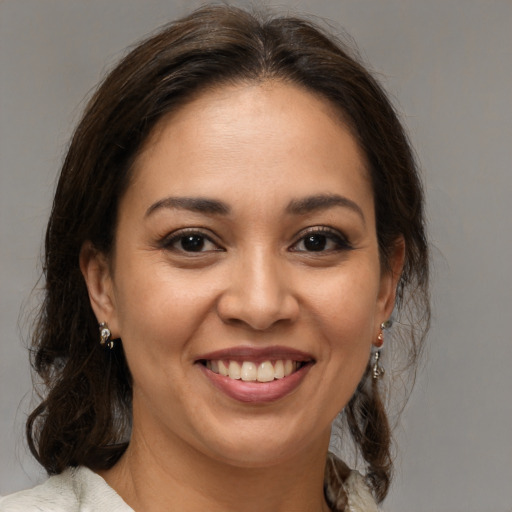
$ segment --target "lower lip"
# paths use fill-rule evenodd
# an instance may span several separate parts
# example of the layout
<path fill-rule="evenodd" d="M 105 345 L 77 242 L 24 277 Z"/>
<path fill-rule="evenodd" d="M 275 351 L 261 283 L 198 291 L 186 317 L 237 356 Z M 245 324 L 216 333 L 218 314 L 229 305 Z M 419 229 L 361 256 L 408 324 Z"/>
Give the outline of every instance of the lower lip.
<path fill-rule="evenodd" d="M 249 382 L 238 379 L 233 379 L 213 372 L 201 364 L 197 364 L 203 373 L 215 387 L 231 398 L 241 402 L 250 403 L 259 403 L 272 402 L 281 399 L 294 391 L 300 384 L 313 364 L 306 364 L 289 376 L 284 378 L 262 383 L 256 382 Z"/>

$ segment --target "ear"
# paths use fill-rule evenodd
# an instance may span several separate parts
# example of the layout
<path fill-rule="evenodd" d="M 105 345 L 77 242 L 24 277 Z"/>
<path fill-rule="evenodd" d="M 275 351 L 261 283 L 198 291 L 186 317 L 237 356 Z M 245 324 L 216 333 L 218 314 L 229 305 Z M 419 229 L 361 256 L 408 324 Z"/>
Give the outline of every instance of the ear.
<path fill-rule="evenodd" d="M 118 337 L 118 330 L 116 314 L 116 309 L 113 290 L 113 283 L 111 273 L 111 269 L 108 258 L 105 254 L 97 250 L 90 241 L 86 241 L 82 246 L 79 258 L 79 262 L 81 271 L 87 286 L 90 302 L 98 323 L 106 322 L 114 337 Z"/>
<path fill-rule="evenodd" d="M 405 241 L 401 235 L 395 242 L 389 256 L 388 264 L 382 270 L 378 301 L 378 329 L 380 332 L 380 324 L 389 319 L 393 311 L 395 304 L 397 286 L 402 273 L 405 257 Z"/>

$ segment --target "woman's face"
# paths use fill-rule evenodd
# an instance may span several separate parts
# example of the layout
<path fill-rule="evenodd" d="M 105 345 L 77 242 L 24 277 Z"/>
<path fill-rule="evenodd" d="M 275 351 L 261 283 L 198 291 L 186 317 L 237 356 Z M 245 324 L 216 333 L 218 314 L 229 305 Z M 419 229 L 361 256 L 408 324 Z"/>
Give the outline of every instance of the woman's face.
<path fill-rule="evenodd" d="M 363 374 L 382 321 L 392 312 L 395 280 L 381 269 L 376 235 L 372 189 L 363 156 L 355 140 L 327 102 L 295 86 L 275 83 L 226 87 L 202 95 L 160 123 L 136 162 L 132 181 L 119 206 L 119 218 L 112 260 L 108 266 L 100 254 L 81 258 L 98 321 L 107 321 L 115 337 L 120 337 L 133 378 L 133 436 L 160 444 L 191 448 L 211 458 L 241 466 L 263 466 L 289 458 L 306 449 L 327 447 L 332 419 L 347 404 Z"/>

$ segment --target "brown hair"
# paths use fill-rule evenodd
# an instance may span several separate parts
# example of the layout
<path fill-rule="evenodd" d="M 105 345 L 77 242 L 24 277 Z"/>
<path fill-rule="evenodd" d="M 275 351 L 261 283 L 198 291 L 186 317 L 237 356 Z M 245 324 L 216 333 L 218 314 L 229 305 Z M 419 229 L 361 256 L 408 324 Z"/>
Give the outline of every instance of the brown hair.
<path fill-rule="evenodd" d="M 106 78 L 89 102 L 72 139 L 58 182 L 45 240 L 44 275 L 46 279 L 45 294 L 32 339 L 33 367 L 42 379 L 45 391 L 41 402 L 27 420 L 27 438 L 32 453 L 51 475 L 71 466 L 84 465 L 94 469 L 110 468 L 126 449 L 130 428 L 131 406 L 131 379 L 121 345 L 112 351 L 104 351 L 98 342 L 98 324 L 91 308 L 85 283 L 79 268 L 79 252 L 86 240 L 108 255 L 113 243 L 119 201 L 129 183 L 132 164 L 158 120 L 207 88 L 223 84 L 276 79 L 296 84 L 328 100 L 336 107 L 357 138 L 366 155 L 374 192 L 378 240 L 383 265 L 399 236 L 405 240 L 405 265 L 399 282 L 396 309 L 399 321 L 415 326 L 401 333 L 413 369 L 429 322 L 428 281 L 428 254 L 424 228 L 422 189 L 410 145 L 395 112 L 381 87 L 341 43 L 309 22 L 298 18 L 254 15 L 232 6 L 206 6 L 171 24 L 134 48 Z M 392 467 L 390 430 L 379 387 L 371 378 L 370 366 L 344 413 L 353 441 L 366 463 L 367 477 L 377 498 L 382 501 L 388 491 Z"/>

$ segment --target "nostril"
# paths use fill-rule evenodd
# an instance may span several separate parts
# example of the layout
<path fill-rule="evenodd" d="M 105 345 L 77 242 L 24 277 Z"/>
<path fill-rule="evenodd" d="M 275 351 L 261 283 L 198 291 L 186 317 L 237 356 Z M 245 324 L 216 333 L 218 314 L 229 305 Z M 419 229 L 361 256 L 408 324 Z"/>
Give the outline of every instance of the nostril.
<path fill-rule="evenodd" d="M 283 292 L 273 294 L 247 290 L 248 289 L 228 292 L 219 298 L 217 305 L 217 313 L 223 322 L 236 326 L 247 326 L 257 331 L 267 330 L 273 327 L 277 324 L 292 322 L 297 318 L 299 311 L 299 306 L 298 302 L 291 294 Z"/>

